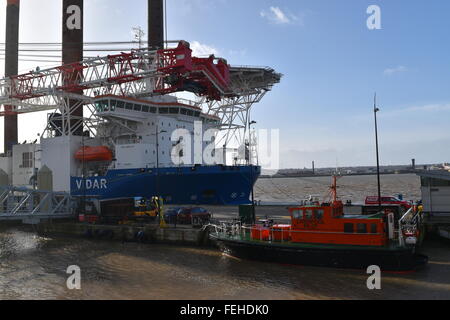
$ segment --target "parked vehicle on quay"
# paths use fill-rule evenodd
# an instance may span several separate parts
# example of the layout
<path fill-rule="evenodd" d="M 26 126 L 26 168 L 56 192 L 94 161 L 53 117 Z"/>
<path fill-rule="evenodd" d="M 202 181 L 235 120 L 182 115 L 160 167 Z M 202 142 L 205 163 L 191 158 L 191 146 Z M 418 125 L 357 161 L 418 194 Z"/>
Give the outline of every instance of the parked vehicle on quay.
<path fill-rule="evenodd" d="M 381 199 L 381 204 L 384 205 L 400 205 L 404 207 L 405 209 L 409 209 L 413 206 L 412 205 L 409 201 L 405 201 L 393 196 L 382 196 Z M 380 203 L 379 198 L 378 196 L 368 196 L 365 201 L 366 206 L 367 205 L 377 205 Z"/>
<path fill-rule="evenodd" d="M 177 208 L 170 208 L 165 212 L 164 216 L 166 223 L 175 224 L 191 225 L 191 224 L 195 226 L 208 224 L 210 221 L 212 216 L 210 212 L 204 208 L 198 207 L 189 208 L 187 207 L 179 207 Z"/>

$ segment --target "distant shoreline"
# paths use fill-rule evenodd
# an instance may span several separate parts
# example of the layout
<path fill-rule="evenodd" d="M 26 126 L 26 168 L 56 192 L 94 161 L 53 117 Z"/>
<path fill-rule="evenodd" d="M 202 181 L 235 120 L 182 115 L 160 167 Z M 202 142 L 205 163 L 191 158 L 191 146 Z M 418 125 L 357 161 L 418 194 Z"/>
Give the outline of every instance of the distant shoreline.
<path fill-rule="evenodd" d="M 310 173 L 312 174 L 308 174 L 286 175 L 272 175 L 274 176 L 266 175 L 262 175 L 258 178 L 261 179 L 272 179 L 291 178 L 303 178 L 324 177 L 331 177 L 332 175 L 328 173 L 326 174 L 314 174 Z M 349 174 L 342 174 L 341 176 L 345 177 L 346 176 L 375 176 L 378 174 L 376 173 L 353 173 Z M 381 175 L 398 175 L 410 174 L 414 174 L 418 173 L 414 171 L 410 171 L 408 172 L 389 172 L 381 173 Z"/>

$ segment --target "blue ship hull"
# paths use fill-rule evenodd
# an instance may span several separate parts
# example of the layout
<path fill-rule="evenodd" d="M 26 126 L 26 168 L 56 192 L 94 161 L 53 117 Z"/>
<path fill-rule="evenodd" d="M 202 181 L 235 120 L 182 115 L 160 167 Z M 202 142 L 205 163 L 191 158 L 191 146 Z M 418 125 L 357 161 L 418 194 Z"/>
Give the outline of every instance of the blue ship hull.
<path fill-rule="evenodd" d="M 134 197 L 143 197 L 150 198 L 158 194 L 163 197 L 166 203 L 171 204 L 220 205 L 235 205 L 251 203 L 250 198 L 252 188 L 261 174 L 261 168 L 256 166 L 198 166 L 194 167 L 184 167 L 160 168 L 158 173 L 157 169 L 143 169 L 109 170 L 106 176 L 102 176 L 86 178 L 76 177 L 71 177 L 71 192 L 73 196 L 97 197 L 101 199 L 110 199 Z"/>

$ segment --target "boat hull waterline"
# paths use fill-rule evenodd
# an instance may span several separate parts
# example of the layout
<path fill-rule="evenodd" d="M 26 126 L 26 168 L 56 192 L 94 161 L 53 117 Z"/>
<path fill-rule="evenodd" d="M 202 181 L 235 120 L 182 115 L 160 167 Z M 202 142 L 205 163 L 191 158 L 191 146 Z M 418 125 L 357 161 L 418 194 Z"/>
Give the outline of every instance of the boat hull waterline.
<path fill-rule="evenodd" d="M 217 243 L 225 253 L 238 258 L 249 260 L 255 260 L 263 262 L 320 267 L 327 267 L 351 269 L 366 269 L 370 266 L 374 265 L 379 266 L 382 271 L 389 271 L 406 272 L 416 270 L 426 265 L 428 261 L 428 257 L 417 253 L 411 248 L 375 250 L 366 247 L 356 248 L 342 248 L 336 249 L 329 246 L 307 245 L 268 244 L 251 241 L 241 241 L 216 238 Z"/>

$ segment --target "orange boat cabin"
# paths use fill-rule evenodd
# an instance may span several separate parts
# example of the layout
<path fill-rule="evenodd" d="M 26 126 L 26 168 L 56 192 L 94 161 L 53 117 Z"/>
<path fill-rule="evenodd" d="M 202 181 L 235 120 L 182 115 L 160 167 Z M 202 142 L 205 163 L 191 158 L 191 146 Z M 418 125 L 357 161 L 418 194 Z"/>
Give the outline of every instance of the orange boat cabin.
<path fill-rule="evenodd" d="M 388 242 L 388 234 L 387 234 L 384 220 L 381 215 L 365 216 L 345 216 L 343 209 L 344 207 L 342 201 L 337 201 L 329 205 L 315 206 L 308 206 L 289 209 L 292 220 L 292 233 L 291 231 L 292 242 L 303 243 L 337 244 L 346 245 L 379 246 L 385 246 Z"/>
<path fill-rule="evenodd" d="M 360 216 L 356 215 L 344 216 L 344 206 L 341 201 L 337 201 L 330 204 L 316 204 L 289 209 L 292 221 L 292 225 L 254 225 L 251 229 L 251 237 L 253 240 L 296 243 L 326 244 L 341 245 L 382 246 L 386 246 L 389 241 L 389 237 L 386 224 L 383 213 L 370 216 Z"/>

